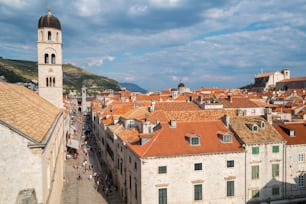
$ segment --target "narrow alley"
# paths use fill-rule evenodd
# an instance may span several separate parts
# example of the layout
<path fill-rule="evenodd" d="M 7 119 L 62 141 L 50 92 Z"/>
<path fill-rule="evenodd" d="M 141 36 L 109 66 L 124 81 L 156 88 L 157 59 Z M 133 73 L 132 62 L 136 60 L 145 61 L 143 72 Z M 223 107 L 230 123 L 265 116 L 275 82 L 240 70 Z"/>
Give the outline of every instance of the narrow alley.
<path fill-rule="evenodd" d="M 79 149 L 72 149 L 68 147 L 66 160 L 64 162 L 64 184 L 62 194 L 62 204 L 81 204 L 85 203 L 92 204 L 121 204 L 125 203 L 120 199 L 119 194 L 114 187 L 110 185 L 106 185 L 107 176 L 102 165 L 101 167 L 94 150 L 95 141 L 91 131 L 90 118 L 85 116 L 80 111 L 74 115 L 72 123 L 75 133 L 75 137 L 79 139 Z"/>

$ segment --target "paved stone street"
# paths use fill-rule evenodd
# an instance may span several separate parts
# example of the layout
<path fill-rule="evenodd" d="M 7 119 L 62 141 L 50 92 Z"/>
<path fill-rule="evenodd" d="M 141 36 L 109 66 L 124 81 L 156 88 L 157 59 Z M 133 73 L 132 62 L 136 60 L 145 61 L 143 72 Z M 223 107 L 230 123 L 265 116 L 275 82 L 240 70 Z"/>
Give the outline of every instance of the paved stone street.
<path fill-rule="evenodd" d="M 94 152 L 90 150 L 85 154 L 84 150 L 90 148 L 85 148 L 86 146 L 84 143 L 84 137 L 81 137 L 81 142 L 80 140 L 81 147 L 78 152 L 79 152 L 78 159 L 71 158 L 64 160 L 64 184 L 62 194 L 62 204 L 121 204 L 125 203 L 120 199 L 118 192 L 114 189 L 106 195 L 105 191 L 102 190 L 102 185 L 100 184 L 97 192 L 96 178 L 93 176 L 95 171 L 98 175 L 102 175 L 104 170 L 100 165 Z M 87 167 L 93 165 L 93 169 L 88 170 L 88 167 L 84 172 L 84 166 L 82 165 L 85 160 L 87 160 Z M 77 129 L 82 130 L 83 127 L 79 127 L 79 123 Z M 81 179 L 78 178 L 80 175 Z M 86 145 L 89 147 L 91 145 Z M 89 176 L 92 175 L 92 178 Z"/>

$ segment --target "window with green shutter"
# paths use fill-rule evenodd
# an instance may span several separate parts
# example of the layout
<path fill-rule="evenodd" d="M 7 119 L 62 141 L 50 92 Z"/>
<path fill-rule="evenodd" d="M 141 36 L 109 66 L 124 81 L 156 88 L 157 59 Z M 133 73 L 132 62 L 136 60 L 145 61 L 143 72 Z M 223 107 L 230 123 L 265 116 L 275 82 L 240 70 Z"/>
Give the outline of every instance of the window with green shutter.
<path fill-rule="evenodd" d="M 279 151 L 279 146 L 272 146 L 272 152 L 274 153 L 278 153 Z"/>
<path fill-rule="evenodd" d="M 279 175 L 279 164 L 272 164 L 272 175 L 273 179 L 274 177 L 278 177 Z"/>
<path fill-rule="evenodd" d="M 167 188 L 162 188 L 158 190 L 159 196 L 159 204 L 167 204 Z"/>
<path fill-rule="evenodd" d="M 158 168 L 158 172 L 159 174 L 163 174 L 167 173 L 167 166 L 159 166 Z"/>
<path fill-rule="evenodd" d="M 194 170 L 198 171 L 196 170 L 202 170 L 202 163 L 195 163 L 194 166 Z"/>
<path fill-rule="evenodd" d="M 259 147 L 252 147 L 252 154 L 259 154 Z"/>
<path fill-rule="evenodd" d="M 252 189 L 252 198 L 258 198 L 259 196 L 259 190 L 258 189 L 254 189 L 253 191 Z"/>
<path fill-rule="evenodd" d="M 253 166 L 252 167 L 252 179 L 259 179 L 259 166 L 257 165 Z"/>
<path fill-rule="evenodd" d="M 233 167 L 234 167 L 234 160 L 227 160 L 227 166 L 228 168 Z"/>
<path fill-rule="evenodd" d="M 194 200 L 202 200 L 202 184 L 196 184 L 198 185 L 194 185 Z"/>
<path fill-rule="evenodd" d="M 234 196 L 234 181 L 227 181 L 227 196 Z"/>
<path fill-rule="evenodd" d="M 280 190 L 279 185 L 273 185 L 272 188 L 272 195 L 279 195 L 280 194 Z"/>

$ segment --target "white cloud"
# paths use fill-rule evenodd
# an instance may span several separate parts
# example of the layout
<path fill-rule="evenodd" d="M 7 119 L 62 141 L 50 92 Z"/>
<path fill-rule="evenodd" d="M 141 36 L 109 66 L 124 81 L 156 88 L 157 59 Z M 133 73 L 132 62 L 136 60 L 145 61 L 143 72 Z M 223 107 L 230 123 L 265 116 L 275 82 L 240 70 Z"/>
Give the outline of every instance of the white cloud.
<path fill-rule="evenodd" d="M 99 58 L 95 58 L 89 59 L 89 62 L 87 63 L 87 67 L 98 67 L 103 65 L 104 61 L 114 61 L 115 59 L 115 57 L 109 56 L 104 56 L 106 57 Z"/>
<path fill-rule="evenodd" d="M 67 63 L 75 63 L 96 73 L 121 81 L 128 81 L 141 84 L 159 89 L 174 86 L 182 79 L 187 86 L 196 88 L 207 85 L 234 86 L 241 85 L 252 80 L 254 75 L 262 68 L 268 71 L 278 70 L 286 66 L 291 70 L 292 76 L 306 76 L 305 66 L 306 62 L 306 13 L 305 0 L 286 1 L 282 2 L 269 0 L 265 1 L 229 1 L 167 0 L 114 0 L 110 1 L 92 0 L 54 0 L 51 5 L 52 11 L 61 21 L 63 30 L 63 60 Z M 35 31 L 39 16 L 45 13 L 46 7 L 42 1 L 24 0 L 0 0 L 0 24 L 4 28 L 0 34 L 0 53 L 4 57 L 36 59 L 36 35 Z"/>
<path fill-rule="evenodd" d="M 97 0 L 77 0 L 73 2 L 74 7 L 77 9 L 76 12 L 78 14 L 85 17 L 98 15 L 101 11 L 102 8 L 101 1 Z"/>
<path fill-rule="evenodd" d="M 19 9 L 24 8 L 26 6 L 31 5 L 29 4 L 34 3 L 30 0 L 0 0 L 0 4 L 3 4 L 9 7 Z"/>
<path fill-rule="evenodd" d="M 148 9 L 148 6 L 144 5 L 132 5 L 129 9 L 128 14 L 132 16 L 137 16 L 142 15 L 146 13 Z"/>
<path fill-rule="evenodd" d="M 153 6 L 162 8 L 166 8 L 178 6 L 181 1 L 179 0 L 149 0 L 150 4 Z"/>

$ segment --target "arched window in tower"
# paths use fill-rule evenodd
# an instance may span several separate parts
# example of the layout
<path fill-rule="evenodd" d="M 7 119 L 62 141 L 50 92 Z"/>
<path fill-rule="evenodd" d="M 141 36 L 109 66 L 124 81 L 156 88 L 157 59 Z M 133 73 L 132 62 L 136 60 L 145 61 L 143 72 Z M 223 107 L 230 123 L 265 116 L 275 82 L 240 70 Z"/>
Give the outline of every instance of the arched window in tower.
<path fill-rule="evenodd" d="M 57 31 L 56 36 L 56 41 L 59 41 L 59 33 Z"/>
<path fill-rule="evenodd" d="M 55 87 L 55 77 L 53 77 L 53 87 Z"/>
<path fill-rule="evenodd" d="M 43 31 L 40 31 L 40 40 L 43 41 Z"/>
<path fill-rule="evenodd" d="M 49 86 L 48 79 L 47 77 L 46 79 L 46 87 L 48 87 Z"/>
<path fill-rule="evenodd" d="M 48 40 L 50 41 L 52 38 L 51 31 L 48 31 Z"/>
<path fill-rule="evenodd" d="M 52 79 L 53 78 L 49 77 L 49 87 L 50 87 L 54 86 L 52 84 Z"/>
<path fill-rule="evenodd" d="M 48 64 L 49 62 L 49 56 L 46 52 L 44 59 L 45 57 L 45 64 Z"/>
<path fill-rule="evenodd" d="M 55 64 L 55 54 L 52 54 L 51 57 L 51 63 L 54 64 Z"/>

